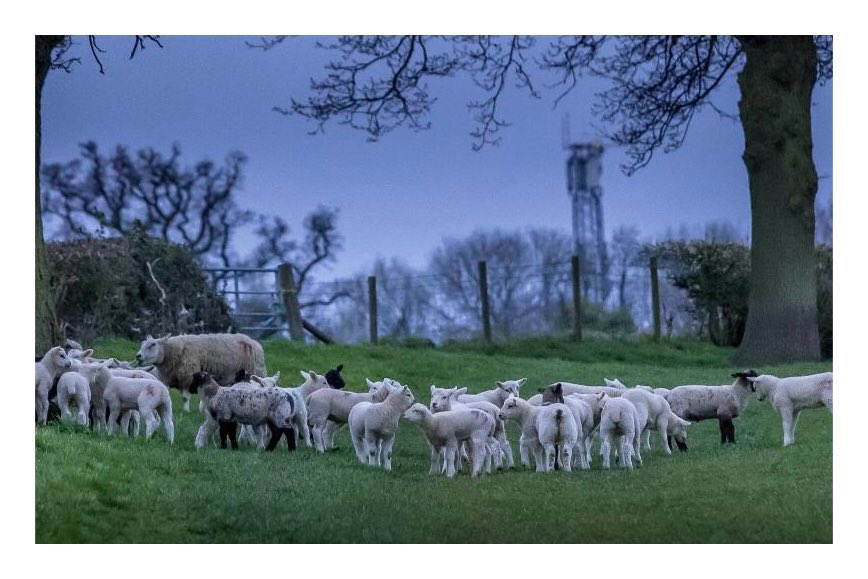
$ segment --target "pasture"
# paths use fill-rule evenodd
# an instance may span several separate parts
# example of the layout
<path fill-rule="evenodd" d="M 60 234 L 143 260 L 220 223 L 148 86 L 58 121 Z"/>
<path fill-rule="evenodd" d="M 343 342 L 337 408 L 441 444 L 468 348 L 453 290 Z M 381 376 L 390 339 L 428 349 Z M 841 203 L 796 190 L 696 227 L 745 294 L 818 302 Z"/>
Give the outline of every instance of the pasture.
<path fill-rule="evenodd" d="M 200 542 L 563 543 L 832 543 L 832 416 L 824 410 L 805 411 L 800 419 L 794 447 L 783 449 L 780 418 L 768 404 L 751 400 L 744 415 L 736 420 L 736 445 L 720 446 L 717 421 L 706 421 L 689 427 L 689 452 L 664 456 L 654 435 L 652 451 L 643 450 L 644 466 L 632 472 L 602 471 L 595 443 L 592 470 L 543 474 L 522 468 L 473 479 L 461 473 L 456 480 L 428 476 L 428 450 L 420 428 L 402 421 L 396 440 L 391 474 L 358 463 L 345 427 L 335 437 L 340 450 L 319 455 L 302 444 L 297 452 L 288 453 L 283 443 L 271 454 L 244 447 L 236 452 L 211 447 L 197 452 L 192 443 L 202 419 L 199 412 L 183 413 L 178 392 L 174 390 L 176 440 L 171 447 L 160 430 L 152 441 L 96 434 L 78 426 L 57 423 L 35 429 L 36 543 L 75 542 L 144 543 Z M 427 405 L 429 384 L 468 386 L 471 393 L 487 389 L 497 380 L 527 377 L 523 398 L 556 379 L 597 385 L 606 377 L 666 387 L 688 383 L 729 384 L 729 351 L 693 342 L 666 344 L 593 340 L 581 345 L 542 341 L 497 350 L 456 346 L 440 349 L 391 346 L 306 346 L 283 342 L 264 342 L 269 374 L 280 369 L 282 386 L 301 384 L 299 369 L 322 372 L 342 362 L 348 389 L 362 390 L 366 378 L 392 377 L 410 386 L 419 401 Z M 138 344 L 108 339 L 96 345 L 96 355 L 132 359 Z M 782 376 L 831 370 L 831 362 L 756 368 Z M 518 429 L 511 423 L 508 433 L 518 465 Z"/>

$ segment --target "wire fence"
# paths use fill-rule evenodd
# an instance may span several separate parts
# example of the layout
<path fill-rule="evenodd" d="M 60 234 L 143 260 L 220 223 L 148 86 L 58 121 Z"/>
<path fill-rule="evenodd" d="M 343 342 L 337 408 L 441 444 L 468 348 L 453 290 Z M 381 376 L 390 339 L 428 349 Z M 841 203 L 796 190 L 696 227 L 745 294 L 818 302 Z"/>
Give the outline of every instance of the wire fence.
<path fill-rule="evenodd" d="M 490 340 L 503 341 L 525 336 L 570 334 L 575 332 L 574 278 L 570 259 L 540 264 L 510 264 L 487 267 L 487 287 L 484 293 L 477 264 L 458 264 L 446 271 L 421 273 L 399 268 L 382 268 L 367 275 L 331 281 L 306 281 L 297 293 L 303 321 L 340 344 L 382 340 L 400 341 L 423 340 L 440 344 L 447 341 L 485 338 L 486 316 L 490 326 Z M 655 332 L 650 266 L 628 266 L 609 273 L 602 279 L 579 274 L 578 285 L 581 289 L 581 332 L 587 334 L 617 335 Z M 286 315 L 286 303 L 282 298 L 276 269 L 238 270 L 208 270 L 213 277 L 215 290 L 225 296 L 239 330 L 259 339 L 289 336 Z M 658 271 L 659 332 L 663 337 L 702 331 L 692 314 L 685 292 L 673 286 L 665 270 Z"/>

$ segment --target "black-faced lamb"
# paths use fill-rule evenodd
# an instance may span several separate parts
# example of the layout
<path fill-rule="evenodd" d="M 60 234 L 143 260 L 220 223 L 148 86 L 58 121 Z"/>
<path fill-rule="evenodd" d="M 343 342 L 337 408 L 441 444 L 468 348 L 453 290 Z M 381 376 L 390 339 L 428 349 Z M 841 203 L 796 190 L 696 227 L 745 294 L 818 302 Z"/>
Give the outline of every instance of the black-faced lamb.
<path fill-rule="evenodd" d="M 721 438 L 721 443 L 735 443 L 735 427 L 732 420 L 739 416 L 747 404 L 750 394 L 756 390 L 749 378 L 758 376 L 753 369 L 731 374 L 735 379 L 732 384 L 719 386 L 701 385 L 683 385 L 672 389 L 666 397 L 673 412 L 680 417 L 688 421 L 693 422 L 709 419 L 718 419 Z"/>
<path fill-rule="evenodd" d="M 832 414 L 833 400 L 833 376 L 832 372 L 811 375 L 782 378 L 771 375 L 762 375 L 746 378 L 755 386 L 758 400 L 762 401 L 768 398 L 773 406 L 781 415 L 783 430 L 783 446 L 788 446 L 794 444 L 796 423 L 802 410 L 816 408 L 827 408 Z"/>
<path fill-rule="evenodd" d="M 189 412 L 193 378 L 194 373 L 201 371 L 207 372 L 219 385 L 232 385 L 239 370 L 243 370 L 252 375 L 266 376 L 264 353 L 260 343 L 243 334 L 202 334 L 155 338 L 149 336 L 142 342 L 136 357 L 137 362 L 144 364 L 153 364 L 158 371 L 163 382 L 170 387 L 181 389 L 185 412 Z"/>
<path fill-rule="evenodd" d="M 240 383 L 227 387 L 220 386 L 207 372 L 200 372 L 194 378 L 197 384 L 205 384 L 199 390 L 204 401 L 204 421 L 198 430 L 195 442 L 196 449 L 206 445 L 212 434 L 219 429 L 221 448 L 227 448 L 227 437 L 234 450 L 238 448 L 236 430 L 238 423 L 254 426 L 267 425 L 271 433 L 271 439 L 266 447 L 268 451 L 274 450 L 282 436 L 286 436 L 288 450 L 295 450 L 295 436 L 293 429 L 294 397 L 279 388 Z"/>

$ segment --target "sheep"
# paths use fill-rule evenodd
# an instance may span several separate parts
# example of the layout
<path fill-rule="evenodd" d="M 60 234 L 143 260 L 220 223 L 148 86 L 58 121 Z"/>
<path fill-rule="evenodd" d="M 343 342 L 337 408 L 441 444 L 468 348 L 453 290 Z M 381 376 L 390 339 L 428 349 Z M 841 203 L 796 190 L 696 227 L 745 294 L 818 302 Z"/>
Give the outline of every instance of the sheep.
<path fill-rule="evenodd" d="M 732 420 L 739 416 L 747 404 L 750 393 L 755 391 L 754 384 L 747 379 L 758 376 L 753 369 L 731 374 L 735 379 L 732 384 L 719 386 L 699 385 L 684 385 L 673 388 L 666 397 L 673 412 L 683 419 L 693 422 L 714 418 L 718 418 L 722 444 L 735 442 L 735 427 Z"/>
<path fill-rule="evenodd" d="M 552 384 L 545 388 L 552 388 L 559 384 L 564 396 L 575 394 L 595 394 L 603 392 L 612 397 L 619 396 L 625 387 L 617 387 L 608 385 L 604 386 L 590 386 L 564 382 L 558 382 Z M 536 394 L 528 399 L 529 403 L 535 406 L 540 406 L 543 402 L 542 394 Z M 544 388 L 540 388 L 538 392 L 542 392 Z"/>
<path fill-rule="evenodd" d="M 204 400 L 204 421 L 198 430 L 195 443 L 197 449 L 205 446 L 213 433 L 219 428 L 221 448 L 227 448 L 227 437 L 233 449 L 238 449 L 236 434 L 237 422 L 257 427 L 266 424 L 271 432 L 271 438 L 266 448 L 267 452 L 275 449 L 282 435 L 286 436 L 288 450 L 292 451 L 296 449 L 292 418 L 294 413 L 294 397 L 278 388 L 241 383 L 228 387 L 222 387 L 208 372 L 197 372 L 194 378 L 197 384 L 205 384 L 201 391 L 201 395 Z"/>
<path fill-rule="evenodd" d="M 72 364 L 65 350 L 61 346 L 50 348 L 45 354 L 35 365 L 35 408 L 36 420 L 39 425 L 43 425 L 47 423 L 49 407 L 49 394 L 55 379 L 65 371 L 70 368 Z"/>
<path fill-rule="evenodd" d="M 488 444 L 490 450 L 486 458 L 486 471 L 490 473 L 490 462 L 493 457 L 495 468 L 514 468 L 514 461 L 512 451 L 506 432 L 505 423 L 498 418 L 500 408 L 490 402 L 482 401 L 462 403 L 458 402 L 458 398 L 466 393 L 467 388 L 440 388 L 430 385 L 430 410 L 435 413 L 463 408 L 473 408 L 487 412 L 495 422 L 493 437 Z M 466 456 L 465 452 L 462 456 Z"/>
<path fill-rule="evenodd" d="M 490 415 L 483 411 L 470 408 L 445 411 L 434 414 L 422 404 L 415 403 L 403 413 L 405 420 L 418 424 L 425 434 L 430 450 L 430 464 L 429 475 L 441 474 L 441 453 L 446 454 L 445 469 L 447 478 L 455 478 L 456 468 L 459 441 L 470 441 L 472 457 L 471 477 L 476 477 L 480 473 L 484 459 L 486 442 L 493 435 L 494 421 Z"/>
<path fill-rule="evenodd" d="M 88 418 L 90 410 L 90 378 L 80 371 L 65 372 L 61 375 L 58 381 L 57 392 L 57 400 L 61 415 L 62 420 L 70 418 L 72 414 L 69 408 L 69 401 L 74 400 L 77 407 L 77 422 L 85 427 L 88 423 Z"/>
<path fill-rule="evenodd" d="M 818 374 L 781 378 L 771 375 L 762 375 L 746 378 L 756 387 L 757 399 L 761 401 L 769 398 L 773 407 L 780 413 L 782 419 L 783 433 L 783 447 L 795 444 L 795 428 L 801 411 L 805 409 L 826 407 L 832 414 L 833 390 L 833 376 L 832 371 Z"/>
<path fill-rule="evenodd" d="M 110 411 L 108 419 L 108 432 L 113 433 L 122 410 L 133 409 L 137 410 L 145 421 L 146 426 L 145 433 L 146 438 L 150 439 L 159 424 L 154 416 L 155 410 L 159 415 L 160 419 L 168 440 L 172 444 L 174 440 L 174 430 L 172 404 L 168 389 L 163 383 L 153 379 L 131 378 L 113 375 L 105 365 L 99 365 L 96 371 L 94 382 L 101 389 L 104 402 Z"/>
<path fill-rule="evenodd" d="M 501 420 L 513 419 L 519 423 L 522 429 L 521 437 L 525 442 L 526 447 L 535 454 L 536 472 L 547 472 L 554 467 L 554 444 L 561 444 L 561 459 L 570 462 L 572 449 L 575 445 L 577 434 L 576 424 L 569 408 L 562 404 L 557 403 L 546 406 L 532 406 L 527 401 L 511 395 L 504 403 L 498 415 Z M 529 460 L 522 456 L 522 465 L 529 466 Z"/>
<path fill-rule="evenodd" d="M 340 373 L 343 368 L 342 363 L 335 368 L 330 370 L 324 375 L 318 374 L 312 370 L 308 372 L 300 371 L 305 383 L 297 387 L 282 389 L 293 395 L 296 401 L 296 412 L 294 416 L 295 432 L 296 437 L 303 436 L 306 446 L 311 448 L 312 444 L 308 421 L 307 400 L 312 393 L 324 388 L 342 389 L 345 383 Z"/>
<path fill-rule="evenodd" d="M 657 430 L 662 440 L 662 444 L 665 454 L 671 455 L 671 448 L 668 440 L 670 436 L 674 437 L 679 449 L 683 452 L 687 451 L 686 438 L 686 429 L 691 423 L 681 418 L 674 413 L 666 400 L 652 391 L 637 387 L 633 389 L 626 390 L 621 396 L 633 403 L 640 415 L 640 423 L 646 436 L 646 449 L 651 449 L 647 438 L 650 434 L 650 430 Z"/>
<path fill-rule="evenodd" d="M 520 396 L 520 388 L 527 381 L 526 377 L 518 380 L 499 381 L 495 383 L 495 388 L 475 394 L 463 394 L 459 396 L 457 401 L 463 403 L 486 401 L 495 405 L 499 408 L 503 406 L 504 401 L 511 395 L 518 397 Z"/>
<path fill-rule="evenodd" d="M 225 385 L 231 384 L 238 371 L 242 369 L 249 374 L 266 375 L 264 353 L 259 343 L 243 334 L 204 334 L 198 335 L 165 336 L 157 339 L 149 335 L 142 343 L 135 357 L 138 363 L 153 364 L 165 384 L 181 390 L 184 403 L 184 412 L 190 412 L 190 406 L 192 377 L 195 372 L 202 371 L 209 373 L 218 384 Z"/>
<path fill-rule="evenodd" d="M 357 456 L 362 463 L 372 466 L 382 466 L 387 471 L 391 471 L 392 449 L 399 420 L 404 411 L 414 404 L 415 399 L 409 387 L 395 383 L 390 385 L 387 397 L 381 402 L 361 402 L 353 406 L 348 416 L 349 431 Z"/>
<path fill-rule="evenodd" d="M 335 430 L 341 425 L 346 423 L 353 406 L 360 402 L 380 402 L 385 399 L 389 391 L 387 385 L 392 382 L 387 379 L 381 382 L 373 382 L 366 379 L 369 389 L 368 393 L 361 393 L 332 389 L 321 389 L 314 392 L 307 398 L 308 424 L 317 452 L 324 452 L 326 447 L 334 448 L 333 438 Z"/>
<path fill-rule="evenodd" d="M 573 395 L 563 396 L 562 385 L 558 383 L 549 387 L 539 389 L 543 400 L 542 405 L 549 405 L 553 403 L 561 403 L 569 407 L 573 415 L 577 428 L 577 438 L 573 455 L 573 462 L 584 470 L 590 469 L 591 459 L 591 445 L 596 424 L 594 418 L 594 410 L 590 404 L 581 398 L 581 396 L 595 396 L 593 395 Z M 555 467 L 560 466 L 556 461 Z"/>
<path fill-rule="evenodd" d="M 603 458 L 603 469 L 609 469 L 612 442 L 615 436 L 619 437 L 618 454 L 622 468 L 633 470 L 633 454 L 640 465 L 642 461 L 640 449 L 640 437 L 642 428 L 640 422 L 640 416 L 635 406 L 627 399 L 622 397 L 610 397 L 604 393 L 599 393 L 600 403 L 602 409 L 600 427 L 601 447 Z"/>

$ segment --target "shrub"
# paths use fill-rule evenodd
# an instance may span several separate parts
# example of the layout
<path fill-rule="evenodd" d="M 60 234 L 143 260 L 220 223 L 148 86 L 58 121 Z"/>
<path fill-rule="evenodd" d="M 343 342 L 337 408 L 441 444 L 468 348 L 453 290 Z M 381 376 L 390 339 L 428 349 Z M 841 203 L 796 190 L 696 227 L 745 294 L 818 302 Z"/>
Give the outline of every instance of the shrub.
<path fill-rule="evenodd" d="M 57 322 L 67 336 L 89 343 L 97 336 L 111 335 L 138 340 L 146 334 L 215 332 L 226 330 L 232 323 L 225 301 L 210 288 L 199 264 L 184 247 L 138 233 L 134 233 L 123 237 L 86 239 L 46 244 L 47 256 L 52 274 L 52 284 L 55 294 Z"/>

